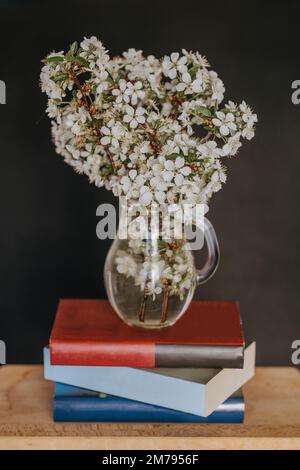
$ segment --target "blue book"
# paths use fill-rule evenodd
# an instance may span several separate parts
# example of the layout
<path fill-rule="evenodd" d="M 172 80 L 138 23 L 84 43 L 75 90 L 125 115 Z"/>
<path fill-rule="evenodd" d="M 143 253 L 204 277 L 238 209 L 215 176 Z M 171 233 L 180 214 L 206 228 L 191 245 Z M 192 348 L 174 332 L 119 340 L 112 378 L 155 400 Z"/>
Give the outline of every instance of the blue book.
<path fill-rule="evenodd" d="M 209 423 L 243 423 L 245 406 L 241 389 L 228 399 L 206 418 L 191 414 L 123 398 L 109 395 L 88 390 L 60 383 L 55 383 L 54 406 L 54 421 L 61 422 L 172 422 Z"/>

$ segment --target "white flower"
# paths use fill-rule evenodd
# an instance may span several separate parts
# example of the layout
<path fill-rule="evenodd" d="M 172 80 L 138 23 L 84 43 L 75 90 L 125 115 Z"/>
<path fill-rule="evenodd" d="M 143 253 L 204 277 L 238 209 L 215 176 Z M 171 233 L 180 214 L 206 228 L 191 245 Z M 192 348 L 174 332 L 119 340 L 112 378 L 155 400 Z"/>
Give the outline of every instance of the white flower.
<path fill-rule="evenodd" d="M 55 103 L 55 102 L 50 99 L 47 106 L 46 111 L 49 117 L 57 120 L 58 124 L 61 124 L 61 116 L 60 111 L 58 107 Z"/>
<path fill-rule="evenodd" d="M 128 277 L 135 277 L 136 275 L 137 269 L 137 265 L 133 257 L 129 255 L 125 252 L 121 250 L 120 249 L 117 253 L 116 262 L 117 271 L 121 274 L 127 275 L 125 276 Z"/>
<path fill-rule="evenodd" d="M 166 193 L 163 191 L 156 191 L 155 193 L 155 197 L 157 201 L 159 204 L 163 204 L 165 201 L 166 197 Z"/>
<path fill-rule="evenodd" d="M 243 121 L 246 125 L 242 131 L 242 137 L 247 138 L 245 139 L 250 140 L 253 138 L 254 134 L 254 126 L 257 121 L 257 115 L 253 113 L 250 107 L 243 101 L 239 106 L 239 108 L 242 114 L 242 119 Z"/>
<path fill-rule="evenodd" d="M 101 144 L 105 146 L 107 145 L 111 145 L 116 148 L 119 147 L 119 140 L 122 134 L 122 130 L 121 130 L 120 126 L 116 125 L 113 119 L 107 123 L 107 126 L 102 126 L 101 129 L 101 133 L 105 135 L 101 138 Z"/>
<path fill-rule="evenodd" d="M 81 48 L 85 51 L 87 51 L 92 48 L 96 48 L 95 49 L 103 47 L 101 41 L 100 41 L 94 36 L 90 37 L 92 38 L 87 38 L 85 37 L 83 41 L 80 44 Z"/>
<path fill-rule="evenodd" d="M 147 287 L 148 295 L 152 296 L 152 299 L 155 300 L 156 296 L 162 293 L 162 288 L 159 286 L 155 286 L 153 287 L 151 282 L 149 282 L 148 284 L 147 282 Z"/>
<path fill-rule="evenodd" d="M 201 74 L 199 73 L 197 73 L 197 77 L 196 78 L 192 83 L 192 91 L 195 93 L 199 93 L 203 91 L 203 79 Z"/>
<path fill-rule="evenodd" d="M 254 130 L 252 124 L 247 124 L 247 125 L 242 131 L 242 137 L 246 138 L 247 140 L 251 140 L 254 136 Z"/>
<path fill-rule="evenodd" d="M 239 106 L 240 109 L 242 113 L 242 120 L 246 123 L 256 123 L 257 121 L 257 115 L 253 113 L 250 107 L 243 101 Z"/>
<path fill-rule="evenodd" d="M 182 173 L 185 177 L 186 176 L 190 175 L 192 171 L 190 167 L 186 166 L 180 169 L 181 175 Z"/>
<path fill-rule="evenodd" d="M 184 180 L 184 178 L 182 174 L 177 174 L 175 177 L 175 183 L 177 186 L 181 186 L 183 184 Z"/>
<path fill-rule="evenodd" d="M 164 165 L 165 169 L 170 171 L 174 170 L 174 166 L 175 166 L 173 161 L 171 160 L 166 160 L 164 163 Z"/>
<path fill-rule="evenodd" d="M 216 114 L 217 118 L 212 118 L 212 122 L 215 126 L 221 128 L 219 129 L 221 134 L 221 135 L 226 136 L 230 133 L 230 130 L 235 131 L 237 127 L 234 121 L 234 115 L 230 112 L 225 115 L 225 113 L 223 112 L 217 111 Z"/>
<path fill-rule="evenodd" d="M 187 94 L 197 93 L 201 92 L 203 88 L 202 87 L 203 82 L 201 74 L 198 74 L 198 76 L 193 82 L 189 73 L 187 72 L 182 74 L 181 78 L 181 82 L 176 85 L 176 90 L 180 92 L 184 91 Z"/>
<path fill-rule="evenodd" d="M 133 169 L 131 170 L 130 170 L 128 174 L 131 179 L 134 180 L 136 178 L 137 174 L 137 170 Z"/>
<path fill-rule="evenodd" d="M 174 177 L 174 173 L 171 171 L 164 170 L 162 173 L 162 176 L 165 182 L 170 182 Z"/>
<path fill-rule="evenodd" d="M 145 91 L 142 89 L 143 85 L 141 81 L 138 81 L 134 83 L 134 84 L 130 82 L 127 83 L 127 88 L 125 91 L 126 96 L 130 97 L 132 105 L 136 105 L 138 101 L 138 99 L 143 99 L 145 95 Z"/>
<path fill-rule="evenodd" d="M 242 145 L 240 141 L 240 134 L 238 131 L 235 135 L 229 138 L 226 144 L 225 143 L 222 149 L 224 156 L 228 156 L 230 155 L 232 156 L 236 154 L 238 150 L 241 146 Z"/>
<path fill-rule="evenodd" d="M 125 109 L 126 109 L 126 113 L 123 118 L 124 122 L 128 123 L 130 128 L 134 129 L 138 127 L 138 124 L 144 124 L 145 122 L 145 117 L 144 115 L 146 110 L 142 107 L 139 107 L 135 109 L 129 105 L 127 105 Z"/>
<path fill-rule="evenodd" d="M 177 74 L 177 70 L 178 71 L 183 74 L 187 71 L 187 67 L 186 65 L 187 61 L 187 57 L 185 56 L 179 56 L 179 53 L 172 53 L 170 57 L 169 56 L 165 56 L 165 57 L 162 64 L 162 68 L 165 76 L 166 76 L 172 79 L 176 78 Z"/>
<path fill-rule="evenodd" d="M 73 114 L 69 114 L 65 122 L 66 122 L 66 127 L 70 129 L 73 134 L 78 135 L 80 134 L 81 130 L 80 124 L 78 122 L 75 115 Z"/>
<path fill-rule="evenodd" d="M 108 76 L 108 72 L 105 70 L 101 70 L 98 72 L 95 71 L 95 84 L 99 84 L 98 85 L 96 89 L 97 93 L 100 94 L 107 89 L 109 85 L 107 81 Z"/>
<path fill-rule="evenodd" d="M 178 170 L 179 169 L 183 167 L 185 163 L 185 159 L 182 157 L 177 157 L 175 161 L 175 166 Z"/>
<path fill-rule="evenodd" d="M 132 184 L 132 183 L 129 177 L 127 176 L 123 176 L 120 181 L 120 183 L 122 187 L 122 189 L 125 193 L 126 194 L 130 188 Z"/>
<path fill-rule="evenodd" d="M 138 64 L 142 59 L 142 51 L 134 49 L 135 48 L 131 48 L 127 50 L 129 51 L 123 52 L 123 55 L 126 60 L 129 64 Z"/>
<path fill-rule="evenodd" d="M 148 187 L 144 186 L 143 185 L 140 189 L 140 195 L 139 200 L 140 204 L 147 206 L 147 205 L 151 203 L 153 197 Z"/>
<path fill-rule="evenodd" d="M 112 90 L 112 93 L 115 97 L 116 95 L 116 103 L 120 104 L 123 100 L 125 103 L 129 103 L 130 99 L 128 95 L 125 92 L 127 88 L 127 84 L 126 80 L 122 79 L 120 79 L 118 83 L 119 87 Z"/>
<path fill-rule="evenodd" d="M 66 145 L 66 149 L 70 152 L 73 158 L 73 159 L 77 160 L 79 159 L 81 154 L 80 150 L 75 148 L 74 146 L 70 145 Z"/>
<path fill-rule="evenodd" d="M 236 104 L 232 101 L 228 101 L 228 102 L 225 106 L 226 109 L 231 112 L 235 114 L 237 112 L 238 108 L 237 104 Z"/>
<path fill-rule="evenodd" d="M 80 47 L 84 50 L 80 54 L 81 57 L 83 57 L 89 61 L 89 68 L 95 71 L 99 70 L 103 71 L 107 64 L 109 60 L 109 56 L 108 56 L 107 52 L 100 41 L 94 36 L 90 38 L 86 38 L 80 43 Z"/>
<path fill-rule="evenodd" d="M 180 92 L 185 90 L 188 88 L 192 81 L 190 74 L 187 72 L 185 73 L 183 73 L 181 77 L 181 82 L 176 85 L 176 90 Z"/>
<path fill-rule="evenodd" d="M 225 87 L 221 79 L 219 79 L 217 73 L 213 71 L 209 71 L 209 77 L 211 81 L 211 85 L 212 93 L 211 99 L 214 103 L 215 100 L 217 103 L 221 103 L 224 98 Z"/>
<path fill-rule="evenodd" d="M 213 141 L 215 140 L 210 140 L 204 144 L 200 144 L 197 148 L 201 155 L 201 157 L 205 157 L 206 158 L 208 157 L 214 159 L 224 156 L 224 152 L 223 149 L 219 148 L 217 142 Z"/>
<path fill-rule="evenodd" d="M 42 91 L 46 93 L 51 100 L 56 100 L 61 101 L 64 94 L 64 90 L 51 78 L 55 73 L 53 75 L 53 69 L 48 65 L 44 65 L 42 69 L 40 79 L 41 77 L 41 87 Z M 52 56 L 54 54 L 49 54 L 48 58 Z M 58 68 L 57 73 L 60 72 Z"/>

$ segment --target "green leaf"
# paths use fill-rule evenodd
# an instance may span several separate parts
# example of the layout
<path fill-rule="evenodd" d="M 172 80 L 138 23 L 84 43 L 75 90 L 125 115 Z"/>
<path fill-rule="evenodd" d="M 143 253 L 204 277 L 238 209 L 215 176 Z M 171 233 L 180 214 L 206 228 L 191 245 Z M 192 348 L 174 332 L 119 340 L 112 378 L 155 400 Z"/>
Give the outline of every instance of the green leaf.
<path fill-rule="evenodd" d="M 168 243 L 163 240 L 158 240 L 158 246 L 159 250 L 163 250 L 167 248 L 168 247 Z"/>
<path fill-rule="evenodd" d="M 80 56 L 77 56 L 75 59 L 77 62 L 85 67 L 88 67 L 89 66 L 89 62 L 84 58 Z"/>
<path fill-rule="evenodd" d="M 196 106 L 195 109 L 196 113 L 198 113 L 205 117 L 211 118 L 212 116 L 212 115 L 211 111 L 207 108 L 203 106 Z"/>
<path fill-rule="evenodd" d="M 103 176 L 109 176 L 112 172 L 113 174 L 113 171 L 112 166 L 103 166 L 100 171 Z"/>
<path fill-rule="evenodd" d="M 63 73 L 65 74 L 60 74 L 55 76 L 54 81 L 56 81 L 67 80 L 68 78 L 68 74 Z"/>
<path fill-rule="evenodd" d="M 166 159 L 175 160 L 176 160 L 177 157 L 181 157 L 182 155 L 174 153 L 175 154 L 172 154 L 166 155 Z"/>
<path fill-rule="evenodd" d="M 192 79 L 195 79 L 197 70 L 200 68 L 198 67 L 200 66 L 196 65 L 194 66 L 188 70 L 189 75 L 190 74 Z"/>
<path fill-rule="evenodd" d="M 76 59 L 74 55 L 69 51 L 66 55 L 65 57 L 68 62 L 72 62 L 76 61 Z"/>
<path fill-rule="evenodd" d="M 78 48 L 78 44 L 76 41 L 74 42 L 70 45 L 70 49 L 69 51 L 71 55 L 75 56 Z"/>
<path fill-rule="evenodd" d="M 57 63 L 59 62 L 63 62 L 64 60 L 64 56 L 53 56 L 49 57 L 46 57 L 42 62 L 46 63 L 51 62 Z"/>

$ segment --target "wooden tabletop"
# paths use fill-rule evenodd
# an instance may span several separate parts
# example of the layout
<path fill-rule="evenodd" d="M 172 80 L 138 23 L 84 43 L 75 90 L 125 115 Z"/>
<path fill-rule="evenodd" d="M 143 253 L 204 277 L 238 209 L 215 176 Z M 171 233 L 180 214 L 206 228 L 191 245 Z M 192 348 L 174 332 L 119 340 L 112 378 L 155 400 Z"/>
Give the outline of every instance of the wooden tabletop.
<path fill-rule="evenodd" d="M 52 406 L 53 384 L 44 380 L 42 365 L 7 365 L 0 367 L 0 449 L 300 449 L 300 375 L 298 370 L 294 368 L 273 367 L 256 369 L 256 376 L 244 388 L 246 407 L 245 424 L 206 424 L 182 423 L 178 424 L 106 423 L 54 423 L 52 417 Z"/>

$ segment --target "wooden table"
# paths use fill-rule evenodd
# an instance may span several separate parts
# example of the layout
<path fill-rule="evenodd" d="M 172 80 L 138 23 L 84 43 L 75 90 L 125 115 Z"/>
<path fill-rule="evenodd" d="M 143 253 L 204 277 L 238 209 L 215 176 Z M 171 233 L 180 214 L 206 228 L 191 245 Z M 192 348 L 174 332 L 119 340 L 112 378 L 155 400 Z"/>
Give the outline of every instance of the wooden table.
<path fill-rule="evenodd" d="M 0 368 L 0 449 L 171 449 L 300 449 L 300 375 L 298 370 L 293 368 L 257 368 L 255 377 L 244 388 L 246 407 L 245 423 L 232 425 L 220 424 L 168 424 L 92 423 L 54 423 L 52 419 L 52 404 L 53 384 L 44 380 L 42 365 L 7 365 Z"/>

